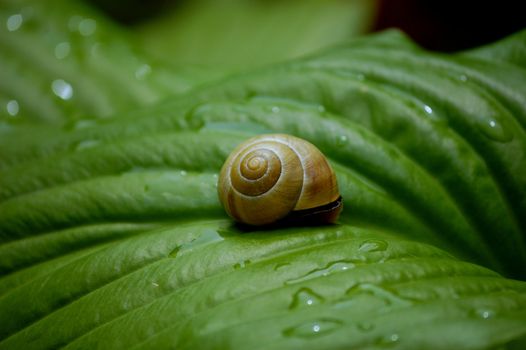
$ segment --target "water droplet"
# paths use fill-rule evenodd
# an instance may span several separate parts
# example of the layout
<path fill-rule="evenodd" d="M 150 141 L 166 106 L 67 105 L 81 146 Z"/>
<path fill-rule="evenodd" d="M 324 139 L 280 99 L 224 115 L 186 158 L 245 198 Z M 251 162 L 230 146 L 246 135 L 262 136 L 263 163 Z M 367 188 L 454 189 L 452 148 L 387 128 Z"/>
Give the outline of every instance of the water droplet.
<path fill-rule="evenodd" d="M 68 42 L 61 42 L 55 46 L 54 53 L 56 58 L 58 59 L 62 59 L 66 58 L 69 54 L 71 49 L 70 43 Z"/>
<path fill-rule="evenodd" d="M 340 135 L 337 139 L 336 144 L 337 142 L 337 146 L 344 146 L 348 141 L 348 137 L 345 135 Z"/>
<path fill-rule="evenodd" d="M 8 31 L 12 32 L 18 30 L 21 26 L 23 22 L 23 18 L 21 14 L 14 14 L 7 18 L 6 25 Z"/>
<path fill-rule="evenodd" d="M 367 322 L 361 322 L 356 325 L 357 329 L 363 332 L 368 332 L 373 330 L 374 328 L 374 324 Z"/>
<path fill-rule="evenodd" d="M 239 262 L 233 265 L 234 270 L 235 269 L 239 269 L 244 268 L 252 262 L 249 260 L 245 260 L 240 262 Z"/>
<path fill-rule="evenodd" d="M 384 251 L 387 249 L 388 245 L 387 241 L 374 239 L 368 239 L 370 240 L 366 240 L 361 243 L 358 250 L 361 252 L 373 252 Z"/>
<path fill-rule="evenodd" d="M 327 110 L 326 109 L 323 105 L 319 105 L 318 107 L 318 111 L 321 113 L 323 113 Z"/>
<path fill-rule="evenodd" d="M 142 64 L 135 72 L 135 76 L 137 80 L 143 80 L 150 74 L 152 70 L 150 65 L 146 64 Z"/>
<path fill-rule="evenodd" d="M 75 148 L 76 151 L 79 151 L 87 149 L 92 148 L 100 144 L 100 141 L 98 140 L 86 140 L 79 142 Z"/>
<path fill-rule="evenodd" d="M 361 81 L 363 81 L 365 79 L 365 75 L 360 73 L 360 74 L 357 75 L 357 79 Z"/>
<path fill-rule="evenodd" d="M 78 29 L 79 33 L 83 36 L 89 36 L 91 35 L 95 32 L 97 25 L 96 21 L 93 19 L 87 18 L 81 20 L 78 25 Z"/>
<path fill-rule="evenodd" d="M 462 82 L 466 82 L 468 81 L 468 77 L 466 75 L 462 74 L 459 76 L 459 78 Z"/>
<path fill-rule="evenodd" d="M 271 109 L 273 113 L 278 113 L 280 112 L 280 108 L 277 106 L 273 106 Z"/>
<path fill-rule="evenodd" d="M 481 122 L 478 124 L 479 128 L 483 134 L 492 140 L 499 142 L 510 142 L 513 138 L 513 134 L 499 122 L 494 119 L 489 119 L 484 122 Z"/>
<path fill-rule="evenodd" d="M 184 170 L 181 170 L 180 173 L 181 176 L 186 176 L 187 174 L 188 173 Z"/>
<path fill-rule="evenodd" d="M 368 283 L 363 283 L 354 286 L 348 289 L 345 294 L 347 298 L 354 298 L 360 295 L 368 295 L 382 300 L 387 306 L 405 307 L 409 306 L 413 304 L 411 301 L 404 299 L 396 295 L 392 292 L 386 289 L 376 285 Z"/>
<path fill-rule="evenodd" d="M 73 89 L 71 85 L 65 81 L 61 79 L 57 79 L 52 82 L 51 87 L 55 95 L 64 100 L 69 100 L 73 95 Z"/>
<path fill-rule="evenodd" d="M 308 273 L 300 278 L 292 279 L 286 282 L 286 284 L 292 284 L 308 280 L 315 278 L 327 276 L 333 273 L 343 271 L 354 268 L 355 266 L 354 262 L 343 260 L 332 262 L 323 268 L 313 270 Z"/>
<path fill-rule="evenodd" d="M 12 116 L 16 116 L 19 112 L 19 105 L 17 101 L 15 100 L 11 100 L 7 102 L 6 107 L 7 113 Z"/>
<path fill-rule="evenodd" d="M 321 304 L 324 300 L 324 298 L 309 288 L 300 288 L 293 296 L 292 301 L 288 309 L 294 309 L 302 307 L 306 307 Z"/>
<path fill-rule="evenodd" d="M 428 105 L 424 105 L 424 109 L 426 113 L 431 114 L 433 113 L 433 109 L 429 106 Z"/>
<path fill-rule="evenodd" d="M 375 342 L 376 344 L 377 345 L 383 347 L 388 347 L 395 346 L 399 339 L 400 338 L 398 334 L 394 333 L 383 337 L 378 338 Z"/>
<path fill-rule="evenodd" d="M 274 270 L 275 271 L 277 271 L 284 268 L 285 267 L 290 266 L 291 264 L 287 262 L 283 263 L 279 263 L 275 265 Z"/>
<path fill-rule="evenodd" d="M 478 310 L 474 310 L 473 313 L 476 317 L 484 319 L 489 319 L 493 317 L 494 317 L 494 311 L 487 309 L 482 309 Z"/>
<path fill-rule="evenodd" d="M 342 321 L 334 319 L 322 319 L 320 320 L 307 322 L 294 327 L 288 328 L 283 331 L 283 335 L 289 337 L 294 337 L 309 338 L 327 334 L 335 330 L 343 325 Z"/>
<path fill-rule="evenodd" d="M 128 299 L 124 299 L 126 300 L 122 301 L 122 306 L 123 310 L 127 310 L 131 309 L 132 305 L 130 305 L 130 303 Z"/>
<path fill-rule="evenodd" d="M 173 200 L 175 196 L 173 193 L 169 192 L 167 192 L 165 191 L 160 194 L 163 198 L 165 200 L 169 202 Z"/>
<path fill-rule="evenodd" d="M 97 125 L 98 123 L 98 121 L 97 120 L 87 119 L 82 119 L 84 120 L 79 120 L 75 122 L 72 129 L 77 130 L 93 127 Z"/>
<path fill-rule="evenodd" d="M 181 249 L 181 246 L 177 245 L 179 246 L 177 246 L 169 253 L 169 257 L 174 258 L 176 258 L 178 254 Z"/>
<path fill-rule="evenodd" d="M 82 119 L 78 120 L 71 120 L 65 123 L 62 129 L 65 131 L 69 131 L 78 130 L 80 129 L 89 128 L 100 124 L 102 120 L 90 119 Z"/>
<path fill-rule="evenodd" d="M 224 239 L 216 230 L 208 229 L 201 232 L 200 236 L 184 244 L 180 248 L 180 253 L 192 250 L 197 247 L 206 245 L 217 242 L 223 241 Z"/>

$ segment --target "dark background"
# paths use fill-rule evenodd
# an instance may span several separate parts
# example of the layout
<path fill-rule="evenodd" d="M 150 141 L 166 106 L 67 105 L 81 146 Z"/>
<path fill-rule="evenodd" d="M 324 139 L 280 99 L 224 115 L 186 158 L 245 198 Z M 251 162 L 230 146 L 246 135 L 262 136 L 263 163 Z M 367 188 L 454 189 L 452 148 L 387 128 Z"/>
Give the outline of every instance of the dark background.
<path fill-rule="evenodd" d="M 512 1 L 505 0 L 495 1 L 430 0 L 379 0 L 377 17 L 373 27 L 373 31 L 395 27 L 401 29 L 422 46 L 428 49 L 448 52 L 466 49 L 490 43 L 526 27 L 526 13 L 520 0 Z M 185 1 L 169 0 L 153 0 L 149 1 L 133 0 L 118 0 L 114 1 L 98 0 L 88 0 L 120 22 L 129 25 L 133 25 L 152 18 L 179 5 Z M 250 0 L 254 1 L 278 1 L 276 0 Z"/>
<path fill-rule="evenodd" d="M 375 25 L 375 30 L 397 27 L 405 32 L 421 45 L 431 50 L 448 51 L 455 51 L 474 47 L 493 42 L 526 27 L 526 12 L 522 9 L 524 5 L 522 1 L 481 1 L 443 0 L 439 1 L 405 0 L 382 0 L 380 4 L 379 12 Z"/>

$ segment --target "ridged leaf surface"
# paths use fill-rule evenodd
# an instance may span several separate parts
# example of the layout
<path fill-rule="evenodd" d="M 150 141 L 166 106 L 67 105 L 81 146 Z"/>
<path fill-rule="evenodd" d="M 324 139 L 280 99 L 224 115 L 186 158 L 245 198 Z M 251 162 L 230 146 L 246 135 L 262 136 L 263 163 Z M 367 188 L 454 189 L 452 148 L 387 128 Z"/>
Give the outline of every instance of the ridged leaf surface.
<path fill-rule="evenodd" d="M 526 31 L 488 47 L 453 55 L 432 54 L 421 50 L 395 31 L 354 41 L 307 58 L 225 78 L 149 106 L 116 114 L 109 118 L 79 119 L 63 126 L 4 122 L 0 131 L 0 349 L 92 348 L 176 348 L 180 349 L 279 348 L 520 349 L 526 344 L 526 283 L 526 205 Z M 247 137 L 268 132 L 288 133 L 307 139 L 325 153 L 336 171 L 345 208 L 337 224 L 328 226 L 251 229 L 233 224 L 222 210 L 217 197 L 217 173 L 230 151 Z M 2 39 L 10 54 L 19 55 L 19 48 Z M 84 102 L 72 100 L 72 109 L 83 110 Z M 92 84 L 92 76 L 78 77 L 80 83 Z M 25 85 L 25 76 L 15 76 L 12 81 Z M 50 101 L 44 96 L 38 106 Z"/>

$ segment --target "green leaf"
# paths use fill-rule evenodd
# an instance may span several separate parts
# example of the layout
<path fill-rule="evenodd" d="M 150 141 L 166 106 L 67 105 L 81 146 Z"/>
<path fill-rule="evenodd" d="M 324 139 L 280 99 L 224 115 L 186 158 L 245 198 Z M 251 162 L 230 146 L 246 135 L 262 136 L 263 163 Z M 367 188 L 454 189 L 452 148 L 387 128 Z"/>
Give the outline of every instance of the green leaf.
<path fill-rule="evenodd" d="M 45 123 L 55 125 L 73 124 L 83 116 L 106 117 L 122 110 L 128 110 L 157 101 L 167 96 L 183 92 L 198 84 L 223 74 L 206 70 L 206 74 L 200 69 L 193 67 L 175 67 L 171 64 L 152 59 L 123 28 L 117 26 L 99 13 L 79 1 L 51 0 L 45 2 L 6 0 L 0 6 L 0 64 L 3 68 L 0 72 L 0 101 L 15 101 L 17 105 L 16 112 L 6 116 L 2 106 L 1 119 L 19 123 L 26 121 Z"/>
<path fill-rule="evenodd" d="M 97 346 L 127 348 L 138 345 L 147 348 L 179 347 L 200 348 L 307 346 L 313 348 L 332 346 L 362 346 L 389 345 L 418 348 L 427 347 L 440 348 L 434 335 L 438 331 L 447 342 L 445 347 L 477 348 L 501 344 L 523 334 L 526 299 L 524 283 L 505 279 L 487 269 L 459 261 L 442 251 L 427 245 L 399 239 L 382 231 L 341 225 L 319 228 L 303 228 L 253 232 L 241 232 L 225 220 L 176 225 L 172 228 L 157 229 L 122 241 L 102 245 L 88 254 L 83 254 L 87 247 L 76 252 L 76 257 L 56 264 L 44 274 L 36 274 L 1 295 L 2 336 L 11 335 L 0 344 L 5 348 L 53 348 L 66 345 L 70 348 L 92 348 Z M 472 335 L 458 334 L 459 329 L 468 329 Z"/>
<path fill-rule="evenodd" d="M 309 57 L 224 78 L 150 106 L 101 118 L 76 119 L 62 127 L 7 122 L 0 132 L 0 349 L 85 348 L 281 348 L 520 349 L 526 345 L 526 267 L 526 89 L 524 68 L 526 37 L 522 32 L 493 46 L 450 56 L 425 52 L 393 30 L 358 40 Z M 245 138 L 270 131 L 294 134 L 313 142 L 327 155 L 337 174 L 345 208 L 338 223 L 330 226 L 260 229 L 240 228 L 227 219 L 217 199 L 217 174 L 228 153 Z"/>
<path fill-rule="evenodd" d="M 291 59 L 350 39 L 369 30 L 372 26 L 378 1 L 360 0 L 343 1 L 333 0 L 294 0 L 272 1 L 244 0 L 195 0 L 193 1 L 180 1 L 174 9 L 151 21 L 133 28 L 144 46 L 150 52 L 168 61 L 180 64 L 197 64 L 238 71 L 242 68 L 252 68 L 258 65 Z"/>

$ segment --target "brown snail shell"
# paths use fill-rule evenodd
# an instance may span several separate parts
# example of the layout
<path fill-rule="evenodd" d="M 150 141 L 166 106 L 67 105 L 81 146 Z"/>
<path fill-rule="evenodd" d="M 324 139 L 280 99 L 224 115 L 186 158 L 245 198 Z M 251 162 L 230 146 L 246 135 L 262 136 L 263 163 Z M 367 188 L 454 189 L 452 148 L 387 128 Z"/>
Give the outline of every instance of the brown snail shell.
<path fill-rule="evenodd" d="M 261 225 L 270 224 L 285 218 L 309 219 L 313 217 L 324 222 L 332 222 L 336 220 L 342 208 L 341 199 L 338 189 L 336 177 L 325 157 L 313 144 L 296 137 L 283 134 L 270 134 L 254 137 L 239 145 L 230 155 L 222 167 L 218 182 L 218 192 L 220 201 L 228 214 L 237 221 L 252 225 Z"/>

